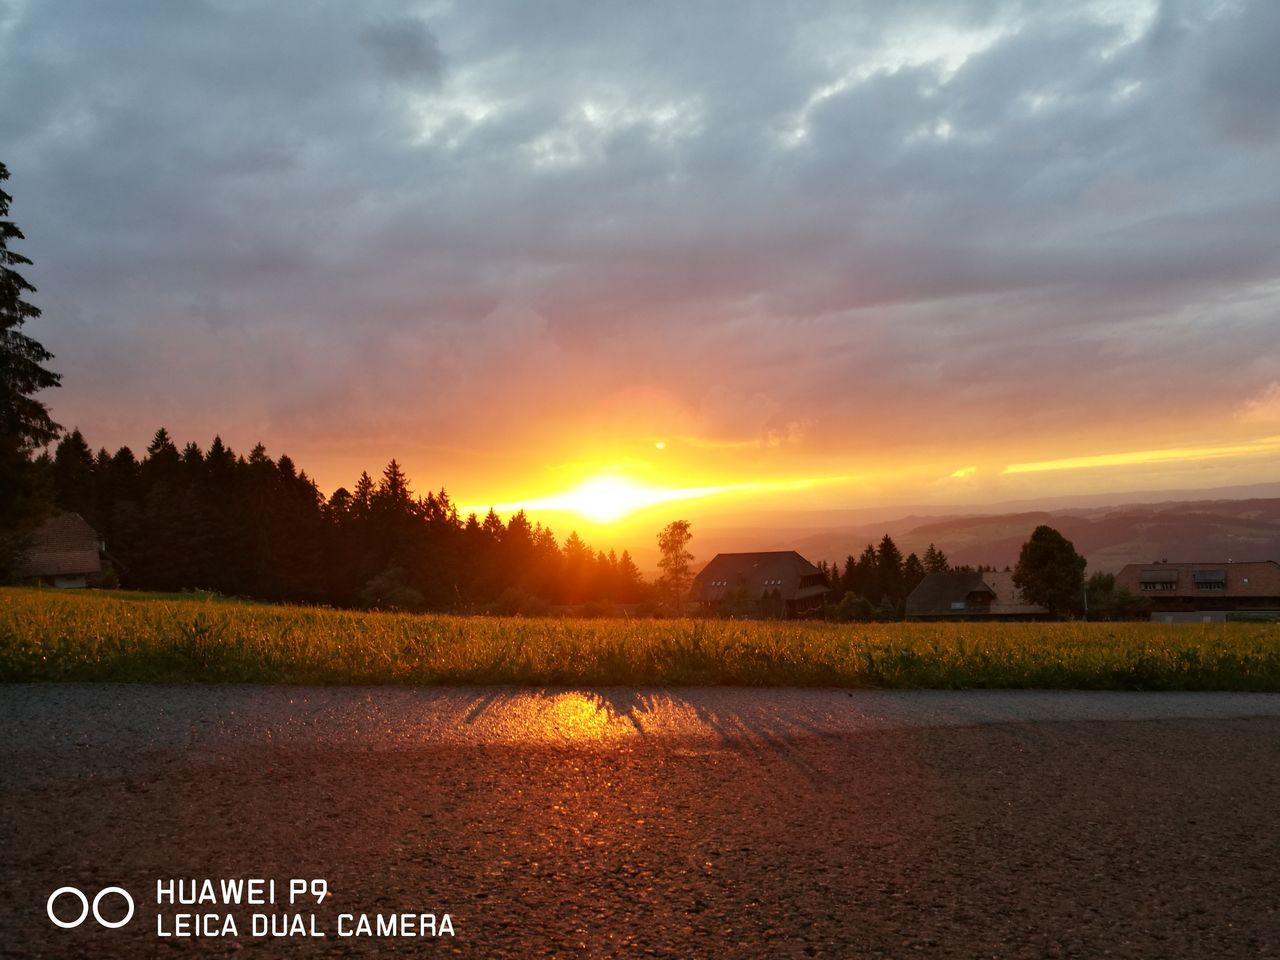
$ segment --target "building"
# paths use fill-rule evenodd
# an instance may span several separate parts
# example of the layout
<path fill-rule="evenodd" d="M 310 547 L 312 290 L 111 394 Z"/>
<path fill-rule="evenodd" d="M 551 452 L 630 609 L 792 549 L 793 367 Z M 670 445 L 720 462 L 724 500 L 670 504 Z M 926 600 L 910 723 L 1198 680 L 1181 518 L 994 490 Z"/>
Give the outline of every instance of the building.
<path fill-rule="evenodd" d="M 950 571 L 927 575 L 906 598 L 906 618 L 913 620 L 1037 620 L 1050 618 L 1046 608 L 1025 601 L 1014 584 L 1012 572 L 978 572 Z"/>
<path fill-rule="evenodd" d="M 32 533 L 18 570 L 19 579 L 65 588 L 81 588 L 99 583 L 103 572 L 102 558 L 103 544 L 95 530 L 77 513 L 63 513 L 48 520 Z"/>
<path fill-rule="evenodd" d="M 790 618 L 820 615 L 828 592 L 825 576 L 818 568 L 794 551 L 717 554 L 695 578 L 692 587 L 692 598 L 707 612 L 723 615 L 774 618 Z"/>
<path fill-rule="evenodd" d="M 1201 623 L 1205 618 L 1198 615 L 1213 612 L 1280 612 L 1280 562 L 1266 561 L 1227 563 L 1198 562 L 1166 562 L 1126 565 L 1116 577 L 1115 589 L 1125 589 L 1148 602 L 1153 620 L 1168 620 L 1171 615 L 1179 615 L 1169 622 L 1188 620 Z"/>

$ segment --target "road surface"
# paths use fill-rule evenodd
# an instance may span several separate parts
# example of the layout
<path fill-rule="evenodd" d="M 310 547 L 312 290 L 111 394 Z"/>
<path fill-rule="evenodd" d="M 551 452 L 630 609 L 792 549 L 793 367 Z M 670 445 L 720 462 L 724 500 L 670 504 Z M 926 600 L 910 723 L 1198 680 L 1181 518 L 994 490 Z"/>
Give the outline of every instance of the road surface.
<path fill-rule="evenodd" d="M 0 957 L 226 956 L 1089 957 L 1263 957 L 1280 955 L 1280 695 L 696 689 L 531 690 L 102 685 L 0 686 Z M 108 885 L 128 890 L 137 910 L 125 926 L 56 928 L 46 913 L 48 895 L 66 885 L 93 897 Z M 158 884 L 207 880 L 276 879 L 279 899 L 267 906 L 159 903 Z M 199 934 L 232 919 L 236 935 L 174 937 L 187 913 L 215 917 Z M 288 904 L 286 886 L 292 878 L 326 882 L 328 896 Z M 425 914 L 448 919 L 453 935 L 403 936 Z M 266 923 L 301 923 L 290 937 L 253 936 L 254 913 Z M 362 919 L 397 924 L 394 936 L 348 936 Z M 124 900 L 112 892 L 100 902 L 104 921 L 123 920 Z M 66 923 L 78 919 L 76 894 L 63 894 L 53 913 Z"/>

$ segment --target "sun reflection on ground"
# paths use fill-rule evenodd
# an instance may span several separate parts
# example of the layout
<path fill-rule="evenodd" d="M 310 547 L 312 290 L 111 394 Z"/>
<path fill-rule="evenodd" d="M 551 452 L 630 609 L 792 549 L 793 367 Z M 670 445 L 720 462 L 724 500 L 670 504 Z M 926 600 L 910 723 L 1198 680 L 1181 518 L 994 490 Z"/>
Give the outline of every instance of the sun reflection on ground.
<path fill-rule="evenodd" d="M 516 696 L 503 692 L 495 692 L 472 704 L 465 714 L 465 724 L 483 737 L 504 741 L 534 743 L 594 742 L 599 743 L 619 742 L 653 734 L 688 733 L 707 733 L 705 722 L 688 704 L 665 693 L 660 694 L 631 690 L 605 688 L 600 690 L 556 690 L 522 691 Z"/>
<path fill-rule="evenodd" d="M 554 696 L 549 709 L 540 720 L 553 737 L 563 737 L 571 739 L 602 739 L 610 735 L 609 729 L 613 720 L 607 707 L 600 699 L 575 691 Z"/>

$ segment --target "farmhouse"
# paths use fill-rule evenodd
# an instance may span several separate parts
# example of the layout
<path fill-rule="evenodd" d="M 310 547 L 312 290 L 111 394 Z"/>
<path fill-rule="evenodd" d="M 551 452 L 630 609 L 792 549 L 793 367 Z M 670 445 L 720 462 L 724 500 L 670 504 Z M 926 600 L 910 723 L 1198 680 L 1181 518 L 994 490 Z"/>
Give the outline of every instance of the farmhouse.
<path fill-rule="evenodd" d="M 96 531 L 79 514 L 67 512 L 49 519 L 32 533 L 18 570 L 19 579 L 65 588 L 82 588 L 99 582 L 103 571 L 102 562 L 103 545 Z"/>
<path fill-rule="evenodd" d="M 1046 608 L 1024 601 L 1013 581 L 1011 572 L 976 572 L 951 571 L 928 574 L 906 598 L 906 617 L 912 620 L 1033 620 L 1046 619 L 1050 616 Z"/>
<path fill-rule="evenodd" d="M 1188 619 L 1192 620 L 1225 619 L 1228 613 L 1264 615 L 1268 613 L 1280 616 L 1280 563 L 1269 561 L 1226 563 L 1200 562 L 1163 562 L 1126 565 L 1116 577 L 1116 590 L 1124 589 L 1147 600 L 1155 620 Z"/>
<path fill-rule="evenodd" d="M 772 618 L 793 618 L 820 614 L 828 589 L 824 575 L 819 569 L 795 551 L 717 554 L 695 578 L 692 588 L 693 599 L 707 611 L 718 614 Z"/>

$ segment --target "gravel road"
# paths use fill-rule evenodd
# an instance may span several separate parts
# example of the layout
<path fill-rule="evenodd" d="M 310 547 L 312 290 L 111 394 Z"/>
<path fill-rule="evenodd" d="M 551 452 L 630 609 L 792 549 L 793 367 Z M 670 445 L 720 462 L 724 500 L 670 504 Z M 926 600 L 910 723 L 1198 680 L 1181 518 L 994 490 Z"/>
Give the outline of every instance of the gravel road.
<path fill-rule="evenodd" d="M 676 957 L 1280 957 L 1280 695 L 680 689 L 531 690 L 100 685 L 6 685 L 0 699 L 0 957 L 460 955 L 478 957 L 647 956 Z M 275 878 L 285 902 L 290 878 L 326 879 L 330 896 L 290 906 L 157 905 L 157 880 Z M 46 916 L 46 897 L 66 884 L 93 894 L 111 884 L 131 891 L 137 914 L 125 927 L 58 929 Z M 339 937 L 341 917 L 405 915 L 449 914 L 453 937 Z M 232 917 L 240 935 L 175 937 L 182 912 Z M 299 917 L 327 936 L 254 937 L 253 914 Z M 120 918 L 124 903 L 112 894 L 102 903 L 105 920 Z M 54 914 L 74 920 L 79 904 L 67 895 Z"/>

